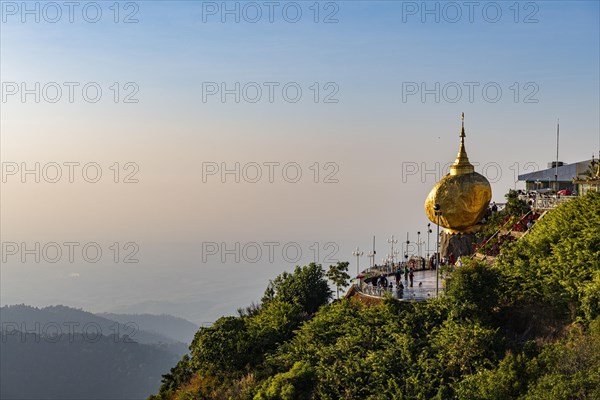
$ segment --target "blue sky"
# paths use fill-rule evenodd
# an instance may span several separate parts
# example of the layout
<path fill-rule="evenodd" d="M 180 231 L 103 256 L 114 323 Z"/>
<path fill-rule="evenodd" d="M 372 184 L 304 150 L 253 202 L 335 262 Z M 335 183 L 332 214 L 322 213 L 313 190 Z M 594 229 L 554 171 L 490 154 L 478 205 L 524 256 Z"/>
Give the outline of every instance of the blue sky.
<path fill-rule="evenodd" d="M 357 245 L 367 248 L 374 234 L 382 244 L 389 235 L 414 237 L 428 223 L 421 207 L 435 180 L 431 174 L 405 176 L 407 164 L 431 171 L 455 159 L 462 111 L 466 114 L 467 150 L 478 171 L 491 173 L 494 200 L 501 201 L 508 188 L 515 187 L 515 175 L 534 165 L 542 168 L 555 157 L 556 119 L 561 121 L 561 159 L 569 163 L 589 158 L 599 150 L 600 9 L 598 1 L 478 2 L 470 24 L 464 2 L 455 2 L 463 14 L 457 23 L 421 17 L 422 2 L 367 1 L 318 2 L 319 23 L 314 23 L 314 2 L 297 2 L 303 13 L 298 23 L 288 23 L 278 11 L 272 24 L 265 15 L 256 23 L 220 19 L 220 14 L 202 16 L 207 7 L 222 7 L 222 2 L 136 1 L 138 23 L 122 24 L 125 14 L 136 9 L 121 1 L 119 23 L 113 23 L 112 2 L 99 2 L 103 15 L 98 23 L 88 23 L 77 12 L 73 24 L 64 17 L 57 23 L 25 21 L 6 11 L 12 2 L 2 2 L 0 70 L 2 83 L 96 82 L 103 88 L 103 100 L 93 104 L 83 101 L 79 93 L 74 102 L 21 101 L 17 94 L 1 104 L 1 154 L 3 162 L 96 161 L 104 166 L 131 161 L 139 165 L 140 184 L 132 185 L 7 182 L 2 184 L 2 241 L 96 240 L 103 243 L 137 241 L 142 257 L 139 265 L 58 263 L 49 266 L 14 262 L 2 266 L 2 303 L 67 304 L 107 311 L 119 309 L 174 312 L 180 303 L 182 315 L 202 322 L 258 299 L 267 279 L 294 265 L 282 262 L 236 263 L 202 262 L 198 249 L 207 241 L 261 241 L 338 243 L 338 258 L 346 260 Z M 305 178 L 295 186 L 279 179 L 272 183 L 201 182 L 202 162 L 267 162 L 299 162 Z M 279 82 L 274 102 L 220 101 L 219 94 L 202 101 L 203 82 L 236 84 Z M 464 92 L 457 102 L 403 93 L 409 83 L 433 88 L 437 81 L 441 87 L 455 82 Z M 310 179 L 314 162 L 338 164 L 337 184 L 313 184 Z M 126 82 L 137 84 L 136 104 L 114 103 L 110 86 L 116 81 L 124 95 Z M 284 101 L 279 87 L 294 81 L 304 92 L 297 104 Z M 501 88 L 502 95 L 497 102 L 486 101 L 480 89 L 488 83 Z M 337 103 L 323 103 L 327 83 L 335 84 Z M 198 316 L 187 312 L 209 298 L 216 303 Z M 465 82 L 476 82 L 473 102 L 468 101 Z M 335 11 L 336 23 L 322 23 L 326 14 Z M 313 102 L 313 82 L 319 83 L 319 102 Z M 488 21 L 498 7 L 503 14 L 497 23 Z M 427 7 L 447 8 L 447 3 L 427 2 Z M 139 288 L 131 288 L 122 281 L 137 280 Z M 523 102 L 529 93 L 537 103 Z M 416 15 L 402 15 L 416 6 Z M 538 22 L 524 23 L 528 15 Z M 279 2 L 277 11 L 290 2 Z"/>

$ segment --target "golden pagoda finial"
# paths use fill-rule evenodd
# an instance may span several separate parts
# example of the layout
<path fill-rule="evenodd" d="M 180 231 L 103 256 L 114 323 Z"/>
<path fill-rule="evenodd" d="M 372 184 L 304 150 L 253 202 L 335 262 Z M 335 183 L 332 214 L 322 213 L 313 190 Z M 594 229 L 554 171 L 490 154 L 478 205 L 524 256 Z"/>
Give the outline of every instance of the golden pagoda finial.
<path fill-rule="evenodd" d="M 465 136 L 466 136 L 464 126 L 464 111 L 461 117 L 462 121 L 462 125 L 461 129 L 460 138 L 461 138 L 459 151 L 456 159 L 454 164 L 450 168 L 450 175 L 461 175 L 474 172 L 474 166 L 470 163 L 466 152 L 464 140 Z"/>

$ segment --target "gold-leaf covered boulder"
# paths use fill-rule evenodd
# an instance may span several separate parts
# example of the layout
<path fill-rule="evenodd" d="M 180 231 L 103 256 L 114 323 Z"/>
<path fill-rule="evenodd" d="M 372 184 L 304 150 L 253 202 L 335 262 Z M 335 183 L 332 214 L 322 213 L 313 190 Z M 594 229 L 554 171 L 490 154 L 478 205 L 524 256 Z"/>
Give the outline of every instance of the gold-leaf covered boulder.
<path fill-rule="evenodd" d="M 436 184 L 429 194 L 424 205 L 426 213 L 430 221 L 437 224 L 438 218 L 434 205 L 439 204 L 439 224 L 445 228 L 451 233 L 469 233 L 477 230 L 477 225 L 489 205 L 492 195 L 491 186 L 488 180 L 482 175 L 474 171 L 473 165 L 469 162 L 464 143 L 465 134 L 464 125 L 464 113 L 462 114 L 463 122 L 460 136 L 461 140 L 459 152 L 455 162 L 450 168 L 450 172 Z"/>

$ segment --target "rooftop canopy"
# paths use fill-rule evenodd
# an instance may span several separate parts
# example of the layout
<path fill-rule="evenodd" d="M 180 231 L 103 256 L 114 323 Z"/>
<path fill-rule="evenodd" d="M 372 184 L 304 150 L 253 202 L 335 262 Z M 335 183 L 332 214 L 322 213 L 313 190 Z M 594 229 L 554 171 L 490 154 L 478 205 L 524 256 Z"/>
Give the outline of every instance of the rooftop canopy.
<path fill-rule="evenodd" d="M 574 179 L 584 176 L 585 172 L 589 170 L 591 159 L 590 160 L 582 161 L 571 164 L 567 164 L 554 168 L 555 167 L 520 175 L 518 177 L 519 181 L 533 182 L 536 181 L 555 181 L 555 174 L 558 173 L 557 180 L 561 182 L 570 182 Z"/>

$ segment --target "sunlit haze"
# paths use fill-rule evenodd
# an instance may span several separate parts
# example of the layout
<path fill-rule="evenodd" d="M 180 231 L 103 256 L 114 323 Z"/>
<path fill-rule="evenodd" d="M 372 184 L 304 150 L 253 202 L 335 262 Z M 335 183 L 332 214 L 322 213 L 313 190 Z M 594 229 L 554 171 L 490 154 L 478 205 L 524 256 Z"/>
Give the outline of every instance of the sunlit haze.
<path fill-rule="evenodd" d="M 2 1 L 1 45 L 1 232 L 2 239 L 1 304 L 68 305 L 96 312 L 169 313 L 197 323 L 210 322 L 260 298 L 268 280 L 298 264 L 351 261 L 351 271 L 356 271 L 355 247 L 368 252 L 376 236 L 377 262 L 391 250 L 386 240 L 393 234 L 405 248 L 407 232 L 414 252 L 417 235 L 433 249 L 436 234 L 428 235 L 423 200 L 455 159 L 459 144 L 461 113 L 465 112 L 466 149 L 473 165 L 492 183 L 493 201 L 502 202 L 508 189 L 524 187 L 516 176 L 544 168 L 556 158 L 556 129 L 560 119 L 559 159 L 567 164 L 589 159 L 599 151 L 600 10 L 598 1 L 497 2 L 500 16 L 484 2 L 471 11 L 459 1 L 461 16 L 441 3 L 429 2 L 433 15 L 421 10 L 422 2 L 359 1 L 279 3 L 272 11 L 260 1 L 249 7 L 240 2 L 148 1 L 119 4 L 118 16 L 110 2 L 100 2 L 101 17 L 93 23 L 95 10 L 74 9 L 71 23 L 67 6 L 61 5 L 62 16 L 38 2 L 39 16 L 24 14 L 25 3 Z"/>

